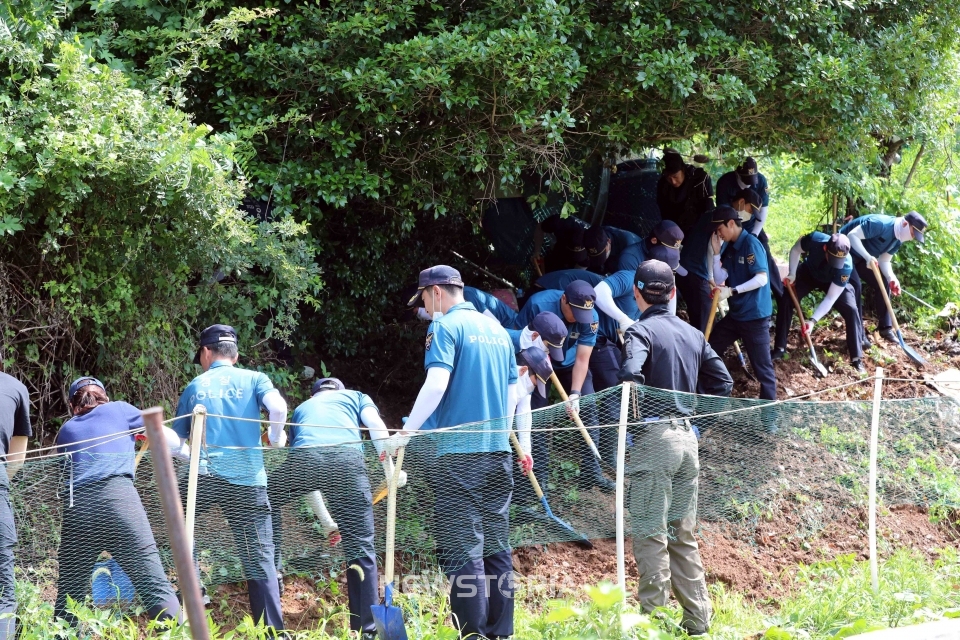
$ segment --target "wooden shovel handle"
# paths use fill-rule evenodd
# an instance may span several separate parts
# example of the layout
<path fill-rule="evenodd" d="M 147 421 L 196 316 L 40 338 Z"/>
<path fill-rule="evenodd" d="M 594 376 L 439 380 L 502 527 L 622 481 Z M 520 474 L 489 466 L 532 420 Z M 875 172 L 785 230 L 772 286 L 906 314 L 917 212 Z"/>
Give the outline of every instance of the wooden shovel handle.
<path fill-rule="evenodd" d="M 805 322 L 805 320 L 800 303 L 794 288 L 793 284 L 788 281 L 785 282 L 785 287 L 789 293 L 794 305 L 797 314 L 801 324 L 801 333 L 810 349 L 813 350 L 814 348 L 810 335 L 802 329 Z"/>
<path fill-rule="evenodd" d="M 718 293 L 718 288 L 715 287 L 712 291 L 713 294 L 711 307 L 706 328 L 704 334 L 705 339 L 708 341 L 711 334 L 717 313 L 719 308 L 720 300 Z"/>
<path fill-rule="evenodd" d="M 513 447 L 518 458 L 522 459 L 526 457 L 526 456 L 514 431 L 511 428 L 509 435 Z M 531 468 L 526 474 L 533 488 L 538 499 L 542 499 L 544 494 Z"/>
<path fill-rule="evenodd" d="M 878 262 L 872 262 L 870 268 L 874 273 L 877 280 L 879 291 L 882 296 L 892 322 L 893 327 L 898 334 L 900 334 L 900 329 L 899 324 L 894 313 L 890 299 L 886 291 L 886 287 Z"/>

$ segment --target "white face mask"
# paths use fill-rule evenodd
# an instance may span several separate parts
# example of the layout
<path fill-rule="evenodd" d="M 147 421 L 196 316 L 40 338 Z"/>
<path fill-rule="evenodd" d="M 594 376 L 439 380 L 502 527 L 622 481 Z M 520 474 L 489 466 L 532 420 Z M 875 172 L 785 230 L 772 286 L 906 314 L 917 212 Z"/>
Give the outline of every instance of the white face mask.
<path fill-rule="evenodd" d="M 521 397 L 531 395 L 536 387 L 536 384 L 533 378 L 528 371 L 526 375 L 521 376 L 521 380 L 522 384 L 520 385 Z"/>
<path fill-rule="evenodd" d="M 906 221 L 902 219 L 898 219 L 894 227 L 895 235 L 896 239 L 902 242 L 906 242 L 912 240 L 912 233 L 909 224 L 902 224 Z"/>
<path fill-rule="evenodd" d="M 418 319 L 426 322 L 430 322 L 432 320 L 431 315 L 427 312 L 425 308 L 421 307 L 417 307 L 417 315 Z"/>
<path fill-rule="evenodd" d="M 536 338 L 532 338 L 533 331 L 527 327 L 522 330 L 520 337 L 520 345 L 521 351 L 528 348 L 537 347 L 547 353 L 547 350 L 542 339 L 538 334 Z"/>
<path fill-rule="evenodd" d="M 743 223 L 752 219 L 753 215 L 752 213 L 746 210 L 738 210 L 739 217 Z"/>
<path fill-rule="evenodd" d="M 438 310 L 443 306 L 441 304 L 442 296 L 438 297 L 434 296 L 433 299 L 434 310 L 432 314 L 432 320 L 434 321 L 438 320 L 443 316 L 443 312 Z"/>

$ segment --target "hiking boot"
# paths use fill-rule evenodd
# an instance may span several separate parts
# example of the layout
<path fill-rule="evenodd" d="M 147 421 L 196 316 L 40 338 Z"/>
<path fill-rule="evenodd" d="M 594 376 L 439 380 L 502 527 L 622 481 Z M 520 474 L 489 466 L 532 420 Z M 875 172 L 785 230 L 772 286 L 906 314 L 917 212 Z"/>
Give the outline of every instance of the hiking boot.
<path fill-rule="evenodd" d="M 579 484 L 579 489 L 586 491 L 596 486 L 602 493 L 609 494 L 615 493 L 616 486 L 614 482 L 602 476 L 598 476 L 591 478 L 581 478 Z"/>
<path fill-rule="evenodd" d="M 878 331 L 879 335 L 885 340 L 896 343 L 899 342 L 897 337 L 892 328 L 885 328 Z"/>
<path fill-rule="evenodd" d="M 866 374 L 867 370 L 861 359 L 853 359 L 850 364 L 853 369 L 860 374 Z"/>
<path fill-rule="evenodd" d="M 785 349 L 781 348 L 774 348 L 771 352 L 771 360 L 783 360 L 786 354 Z"/>
<path fill-rule="evenodd" d="M 869 336 L 865 332 L 861 341 L 861 345 L 864 350 L 869 349 L 873 344 Z"/>

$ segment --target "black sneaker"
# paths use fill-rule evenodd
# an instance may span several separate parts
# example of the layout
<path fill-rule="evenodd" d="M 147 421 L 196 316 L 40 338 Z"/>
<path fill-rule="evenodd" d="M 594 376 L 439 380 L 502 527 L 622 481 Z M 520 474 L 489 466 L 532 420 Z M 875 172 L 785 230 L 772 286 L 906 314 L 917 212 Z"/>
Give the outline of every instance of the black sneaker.
<path fill-rule="evenodd" d="M 878 332 L 881 337 L 887 341 L 896 343 L 899 342 L 897 337 L 892 328 L 887 328 L 885 329 L 880 329 Z"/>
<path fill-rule="evenodd" d="M 783 360 L 786 354 L 785 349 L 781 348 L 774 348 L 771 352 L 771 360 Z"/>
<path fill-rule="evenodd" d="M 591 478 L 581 478 L 579 485 L 580 490 L 589 490 L 594 487 L 598 488 L 602 493 L 609 494 L 615 493 L 616 486 L 614 482 L 602 476 Z"/>
<path fill-rule="evenodd" d="M 867 373 L 867 370 L 861 359 L 855 359 L 851 361 L 851 367 L 856 371 L 861 374 Z"/>

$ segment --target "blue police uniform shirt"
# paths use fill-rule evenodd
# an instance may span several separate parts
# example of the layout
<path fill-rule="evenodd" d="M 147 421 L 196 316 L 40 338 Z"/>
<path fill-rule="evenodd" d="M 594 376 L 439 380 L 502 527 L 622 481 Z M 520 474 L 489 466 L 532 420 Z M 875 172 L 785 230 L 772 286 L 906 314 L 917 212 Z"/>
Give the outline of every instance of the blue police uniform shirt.
<path fill-rule="evenodd" d="M 566 322 L 562 312 L 560 301 L 564 291 L 552 290 L 538 292 L 530 297 L 516 318 L 514 325 L 514 329 L 521 329 L 529 325 L 535 316 L 544 311 L 552 312 L 565 322 L 568 330 L 568 334 L 563 346 L 564 352 L 564 360 L 562 364 L 553 366 L 556 369 L 564 369 L 572 367 L 576 359 L 576 351 L 578 346 L 595 346 L 599 327 L 599 315 L 593 310 L 593 323 L 589 324 L 573 322 Z"/>
<path fill-rule="evenodd" d="M 713 233 L 712 212 L 708 211 L 702 215 L 693 229 L 685 235 L 680 254 L 680 265 L 689 272 L 704 280 L 712 280 L 707 263 L 707 256 L 711 237 Z"/>
<path fill-rule="evenodd" d="M 132 430 L 142 428 L 144 424 L 140 410 L 126 402 L 114 401 L 99 406 L 84 415 L 73 417 L 62 426 L 56 437 L 57 452 L 67 454 L 65 461 L 74 486 L 81 486 L 113 476 L 123 476 L 134 479 L 135 435 Z"/>
<path fill-rule="evenodd" d="M 741 189 L 737 180 L 737 176 L 735 170 L 722 175 L 716 184 L 715 193 L 717 206 L 724 205 L 730 205 Z M 761 199 L 761 206 L 769 206 L 769 190 L 767 180 L 763 174 L 757 173 L 757 185 L 748 185 L 748 187 L 758 193 Z"/>
<path fill-rule="evenodd" d="M 464 302 L 451 307 L 442 317 L 432 322 L 427 332 L 424 368 L 441 367 L 451 372 L 448 386 L 434 414 L 437 428 L 465 425 L 464 432 L 445 435 L 437 439 L 437 455 L 484 452 L 510 452 L 506 420 L 500 420 L 508 414 L 508 385 L 517 383 L 518 377 L 512 344 L 505 330 L 493 320 L 477 312 L 470 303 Z"/>
<path fill-rule="evenodd" d="M 643 241 L 639 236 L 629 231 L 615 227 L 606 226 L 602 227 L 611 241 L 611 252 L 602 269 L 604 275 L 622 270 L 636 269 L 644 259 Z"/>
<path fill-rule="evenodd" d="M 640 312 L 633 294 L 634 279 L 636 272 L 635 270 L 621 270 L 606 278 L 604 282 L 610 287 L 614 301 L 619 310 L 634 320 L 639 320 Z M 618 340 L 619 325 L 611 318 L 600 311 L 600 334 L 609 340 L 614 341 Z"/>
<path fill-rule="evenodd" d="M 463 296 L 465 301 L 471 303 L 477 311 L 481 312 L 488 311 L 500 322 L 501 326 L 511 326 L 516 316 L 516 312 L 511 309 L 508 305 L 491 294 L 473 287 L 465 286 L 463 289 Z"/>
<path fill-rule="evenodd" d="M 721 255 L 721 262 L 728 275 L 725 286 L 733 287 L 748 281 L 758 273 L 768 271 L 766 254 L 759 239 L 748 232 L 742 231 L 737 241 L 727 246 Z M 771 287 L 768 273 L 768 281 L 763 287 L 733 296 L 728 299 L 731 317 L 739 321 L 746 321 L 769 317 L 772 313 Z"/>
<path fill-rule="evenodd" d="M 293 447 L 309 447 L 342 445 L 361 450 L 363 446 L 360 428 L 362 411 L 367 408 L 378 409 L 368 394 L 353 390 L 326 390 L 320 392 L 298 406 L 292 416 L 291 438 Z"/>
<path fill-rule="evenodd" d="M 830 236 L 821 232 L 813 232 L 801 238 L 800 246 L 802 251 L 806 253 L 804 263 L 814 279 L 823 284 L 835 284 L 842 287 L 847 284 L 853 269 L 853 263 L 850 255 L 846 255 L 843 268 L 839 269 L 830 266 L 824 249 L 830 240 Z"/>
<path fill-rule="evenodd" d="M 896 238 L 895 231 L 896 217 L 880 214 L 869 214 L 855 219 L 845 224 L 839 229 L 839 233 L 847 235 L 858 226 L 863 230 L 864 238 L 862 244 L 869 254 L 877 258 L 884 253 L 892 255 L 898 251 L 902 243 Z M 863 262 L 862 258 L 855 252 L 851 252 L 855 260 Z"/>
<path fill-rule="evenodd" d="M 579 280 L 587 282 L 594 287 L 604 280 L 603 276 L 586 270 L 578 269 L 565 269 L 544 274 L 534 284 L 541 289 L 550 290 L 564 290 L 569 283 Z"/>
<path fill-rule="evenodd" d="M 268 393 L 277 392 L 269 378 L 261 372 L 236 368 L 228 362 L 223 360 L 214 362 L 208 370 L 198 376 L 186 387 L 178 402 L 177 416 L 185 416 L 174 421 L 173 428 L 181 438 L 189 438 L 191 415 L 195 404 L 205 405 L 208 414 L 230 416 L 226 418 L 208 417 L 206 421 L 206 450 L 201 452 L 201 472 L 219 476 L 234 484 L 246 486 L 266 486 L 267 480 L 261 447 L 261 418 L 262 400 Z M 226 447 L 242 447 L 246 449 L 236 450 Z"/>

